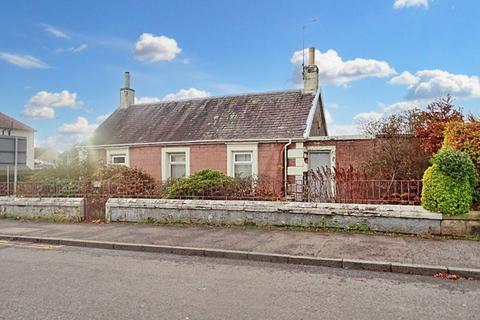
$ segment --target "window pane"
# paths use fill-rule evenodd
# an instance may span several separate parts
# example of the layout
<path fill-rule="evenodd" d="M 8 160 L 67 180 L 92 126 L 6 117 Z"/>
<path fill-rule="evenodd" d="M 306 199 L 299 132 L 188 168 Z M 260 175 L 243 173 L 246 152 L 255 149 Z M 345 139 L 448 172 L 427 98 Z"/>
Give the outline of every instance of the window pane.
<path fill-rule="evenodd" d="M 186 159 L 185 154 L 186 153 L 177 153 L 175 154 L 171 154 L 170 156 L 170 160 L 172 163 L 175 162 L 179 162 L 184 163 Z"/>
<path fill-rule="evenodd" d="M 235 162 L 250 162 L 251 160 L 251 153 L 236 153 L 234 154 L 235 160 Z"/>
<path fill-rule="evenodd" d="M 186 174 L 186 166 L 183 164 L 171 164 L 170 169 L 171 167 L 171 178 L 173 179 L 177 179 L 185 176 Z"/>
<path fill-rule="evenodd" d="M 235 164 L 234 167 L 234 176 L 238 178 L 242 178 L 252 176 L 252 165 L 250 164 Z"/>
<path fill-rule="evenodd" d="M 116 156 L 112 158 L 112 163 L 115 164 L 125 164 L 125 157 L 121 156 Z"/>

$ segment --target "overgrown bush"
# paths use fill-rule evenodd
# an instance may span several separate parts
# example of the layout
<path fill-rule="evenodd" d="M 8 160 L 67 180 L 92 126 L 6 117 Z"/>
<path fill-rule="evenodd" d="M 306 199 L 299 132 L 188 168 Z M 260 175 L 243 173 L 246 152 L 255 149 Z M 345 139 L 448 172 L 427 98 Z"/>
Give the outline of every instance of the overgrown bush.
<path fill-rule="evenodd" d="M 374 152 L 367 155 L 363 164 L 363 171 L 371 178 L 389 180 L 401 180 L 420 179 L 423 173 L 429 164 L 429 155 L 422 150 L 420 139 L 414 137 L 416 121 L 420 114 L 420 110 L 411 110 L 395 114 L 388 115 L 378 119 L 369 121 L 362 125 L 364 133 L 376 136 L 377 138 Z"/>
<path fill-rule="evenodd" d="M 444 141 L 444 134 L 446 125 L 450 122 L 464 122 L 464 116 L 461 109 L 453 104 L 453 100 L 451 96 L 447 96 L 431 103 L 427 106 L 426 110 L 418 112 L 414 121 L 415 125 L 415 136 L 420 139 L 423 150 L 429 154 L 433 154 L 439 150 L 442 146 Z"/>
<path fill-rule="evenodd" d="M 457 121 L 448 123 L 445 129 L 445 138 L 443 146 L 468 153 L 476 167 L 478 173 L 480 174 L 480 120 L 472 118 L 465 122 L 459 122 Z"/>
<path fill-rule="evenodd" d="M 181 178 L 173 182 L 167 189 L 165 195 L 166 198 L 194 198 L 207 196 L 210 197 L 217 195 L 222 196 L 226 196 L 234 190 L 234 178 L 227 176 L 218 170 L 206 169 L 207 170 L 202 170 L 188 177 Z"/>
<path fill-rule="evenodd" d="M 28 182 L 43 184 L 51 184 L 55 183 L 60 184 L 72 184 L 77 183 L 82 180 L 87 180 L 92 178 L 98 167 L 98 165 L 92 162 L 86 161 L 81 161 L 76 163 L 60 165 L 54 168 L 50 168 L 34 171 L 32 175 L 28 178 Z"/>
<path fill-rule="evenodd" d="M 473 197 L 478 181 L 478 177 L 473 164 L 468 154 L 448 148 L 442 148 L 432 159 L 432 166 L 425 171 L 423 178 L 422 201 L 422 206 L 428 210 L 438 212 L 449 215 L 454 215 L 467 213 L 471 208 Z"/>
<path fill-rule="evenodd" d="M 113 194 L 138 195 L 153 195 L 157 193 L 157 185 L 155 179 L 149 174 L 142 169 L 138 168 L 132 168 L 121 165 L 105 165 L 100 167 L 99 167 L 93 177 L 93 179 L 101 183 L 103 186 L 108 188 L 108 192 Z"/>

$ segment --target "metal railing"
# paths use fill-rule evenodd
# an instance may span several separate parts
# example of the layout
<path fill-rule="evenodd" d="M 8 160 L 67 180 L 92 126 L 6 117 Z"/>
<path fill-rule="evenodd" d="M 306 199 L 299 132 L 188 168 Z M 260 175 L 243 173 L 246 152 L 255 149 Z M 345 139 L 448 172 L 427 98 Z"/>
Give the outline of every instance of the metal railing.
<path fill-rule="evenodd" d="M 301 183 L 288 185 L 288 198 L 284 197 L 283 182 L 272 179 L 249 179 L 235 180 L 235 183 L 211 187 L 203 187 L 201 191 L 189 192 L 182 192 L 173 197 L 179 199 L 243 200 L 281 201 L 285 200 L 315 202 L 353 203 L 376 204 L 393 204 L 416 205 L 420 203 L 422 186 L 421 180 L 384 180 L 346 179 L 338 177 L 327 177 L 309 173 Z M 137 181 L 133 183 L 116 183 L 108 181 L 99 182 L 93 181 L 85 181 L 83 182 L 53 183 L 40 183 L 20 182 L 17 186 L 17 196 L 32 197 L 84 197 L 90 195 L 101 195 L 105 197 L 163 198 L 167 197 L 167 191 L 172 182 L 160 182 L 154 183 Z M 13 183 L 8 184 L 3 182 L 0 186 L 0 196 L 13 195 Z"/>

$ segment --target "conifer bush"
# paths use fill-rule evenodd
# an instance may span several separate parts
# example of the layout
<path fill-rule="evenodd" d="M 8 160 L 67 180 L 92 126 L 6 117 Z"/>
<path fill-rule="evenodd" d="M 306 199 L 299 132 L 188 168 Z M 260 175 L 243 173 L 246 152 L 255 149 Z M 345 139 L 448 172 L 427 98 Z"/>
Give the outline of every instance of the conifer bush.
<path fill-rule="evenodd" d="M 471 209 L 474 194 L 478 181 L 478 176 L 472 161 L 468 154 L 448 148 L 442 148 L 432 159 L 432 165 L 425 172 L 423 178 L 422 201 L 422 206 L 428 210 L 448 215 L 455 215 L 467 213 Z"/>

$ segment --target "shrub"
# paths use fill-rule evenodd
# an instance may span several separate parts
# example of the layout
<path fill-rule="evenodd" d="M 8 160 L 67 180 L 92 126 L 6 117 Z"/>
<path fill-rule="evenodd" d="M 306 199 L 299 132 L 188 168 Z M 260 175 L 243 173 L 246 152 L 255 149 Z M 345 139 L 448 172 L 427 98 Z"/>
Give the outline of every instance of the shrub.
<path fill-rule="evenodd" d="M 151 195 L 156 194 L 157 189 L 157 185 L 153 177 L 142 169 L 138 168 L 132 168 L 121 165 L 104 165 L 98 169 L 93 178 L 103 184 L 103 185 L 108 184 L 110 193 L 121 195 L 121 194 L 128 195 Z"/>
<path fill-rule="evenodd" d="M 234 188 L 234 179 L 225 175 L 221 172 L 216 170 L 206 169 L 198 172 L 189 177 L 180 178 L 172 183 L 167 189 L 165 196 L 167 198 L 179 198 L 192 197 L 194 198 L 206 196 L 210 197 L 218 195 L 219 196 L 225 196 L 232 192 Z"/>
<path fill-rule="evenodd" d="M 51 184 L 55 183 L 60 184 L 75 184 L 82 180 L 87 180 L 93 177 L 94 173 L 97 169 L 97 165 L 95 163 L 87 161 L 81 161 L 72 164 L 68 164 L 60 165 L 54 168 L 43 169 L 35 171 L 28 179 L 28 182 L 43 184 Z"/>
<path fill-rule="evenodd" d="M 429 104 L 425 111 L 421 111 L 416 117 L 414 121 L 415 125 L 415 136 L 421 140 L 422 149 L 429 154 L 432 154 L 438 151 L 442 146 L 444 139 L 444 133 L 447 123 L 454 121 L 463 122 L 464 118 L 461 109 L 453 105 L 453 100 L 450 95 L 445 98 L 442 98 Z"/>
<path fill-rule="evenodd" d="M 440 169 L 435 163 L 425 171 L 423 178 L 422 198 L 421 201 L 423 207 L 428 210 L 449 215 L 454 215 L 467 213 L 470 209 L 472 201 L 472 188 L 466 176 L 463 180 L 458 181 L 442 171 Z"/>
<path fill-rule="evenodd" d="M 445 131 L 445 138 L 443 146 L 468 153 L 476 167 L 478 173 L 480 173 L 480 120 L 472 118 L 467 122 L 451 122 L 447 124 Z"/>
<path fill-rule="evenodd" d="M 436 165 L 440 171 L 446 174 L 451 177 L 454 181 L 458 182 L 462 182 L 466 178 L 472 188 L 475 189 L 477 185 L 478 180 L 478 176 L 474 165 L 469 155 L 465 152 L 457 151 L 447 147 L 442 149 L 432 157 L 432 164 Z"/>
<path fill-rule="evenodd" d="M 420 139 L 414 137 L 414 130 L 417 119 L 421 113 L 418 109 L 389 115 L 376 120 L 369 121 L 363 125 L 363 131 L 367 134 L 373 135 L 377 137 L 375 150 L 367 155 L 363 164 L 363 170 L 367 173 L 370 178 L 397 180 L 420 179 L 429 164 L 430 155 L 423 151 Z"/>

